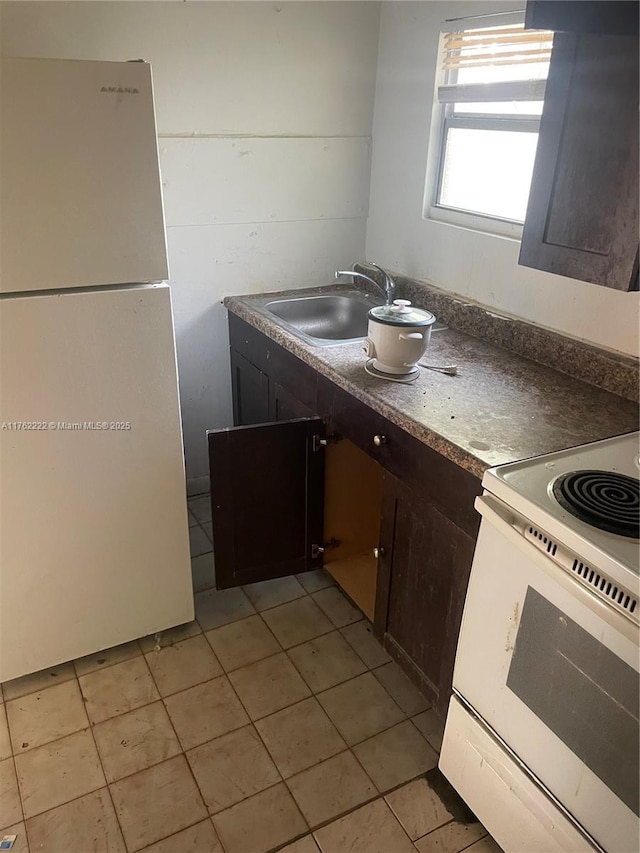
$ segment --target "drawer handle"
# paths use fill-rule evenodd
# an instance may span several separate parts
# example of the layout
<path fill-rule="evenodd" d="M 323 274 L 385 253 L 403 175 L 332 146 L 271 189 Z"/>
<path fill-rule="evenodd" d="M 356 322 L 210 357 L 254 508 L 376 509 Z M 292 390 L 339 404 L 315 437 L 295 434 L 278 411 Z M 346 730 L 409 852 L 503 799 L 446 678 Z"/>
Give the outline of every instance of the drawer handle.
<path fill-rule="evenodd" d="M 378 546 L 373 548 L 373 553 L 374 557 L 376 560 L 380 558 L 385 556 L 385 548 L 382 546 Z"/>
<path fill-rule="evenodd" d="M 386 443 L 387 440 L 385 435 L 381 434 L 376 434 L 373 438 L 373 442 L 375 446 L 379 447 Z"/>

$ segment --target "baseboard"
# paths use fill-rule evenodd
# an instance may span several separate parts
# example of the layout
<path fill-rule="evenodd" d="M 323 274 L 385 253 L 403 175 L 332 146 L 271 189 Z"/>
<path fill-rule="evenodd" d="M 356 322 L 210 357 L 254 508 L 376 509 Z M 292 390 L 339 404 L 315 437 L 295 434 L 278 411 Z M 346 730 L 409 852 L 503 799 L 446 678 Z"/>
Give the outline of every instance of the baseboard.
<path fill-rule="evenodd" d="M 192 478 L 187 479 L 187 496 L 190 497 L 209 493 L 209 479 L 206 475 L 202 477 Z"/>

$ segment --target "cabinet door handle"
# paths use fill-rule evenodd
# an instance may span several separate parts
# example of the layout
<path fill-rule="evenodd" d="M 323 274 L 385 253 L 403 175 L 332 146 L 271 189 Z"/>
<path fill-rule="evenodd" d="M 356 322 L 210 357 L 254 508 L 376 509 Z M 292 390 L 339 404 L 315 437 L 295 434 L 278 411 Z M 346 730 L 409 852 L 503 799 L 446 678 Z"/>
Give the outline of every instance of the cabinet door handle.
<path fill-rule="evenodd" d="M 373 438 L 373 442 L 375 446 L 379 447 L 386 443 L 387 440 L 385 435 L 381 434 L 376 434 Z"/>
<path fill-rule="evenodd" d="M 373 550 L 373 554 L 375 559 L 378 559 L 385 556 L 385 548 L 382 546 L 376 546 Z"/>

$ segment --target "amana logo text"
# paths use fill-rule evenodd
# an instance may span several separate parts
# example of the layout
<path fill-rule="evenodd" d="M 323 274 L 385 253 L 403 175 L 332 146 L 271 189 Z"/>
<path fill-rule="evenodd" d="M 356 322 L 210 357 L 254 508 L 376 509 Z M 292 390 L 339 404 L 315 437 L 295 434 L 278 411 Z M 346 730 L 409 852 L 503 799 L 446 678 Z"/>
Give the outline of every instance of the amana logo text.
<path fill-rule="evenodd" d="M 132 88 L 127 87 L 107 86 L 102 86 L 100 91 L 104 93 L 131 94 L 139 94 L 139 89 L 134 87 Z"/>

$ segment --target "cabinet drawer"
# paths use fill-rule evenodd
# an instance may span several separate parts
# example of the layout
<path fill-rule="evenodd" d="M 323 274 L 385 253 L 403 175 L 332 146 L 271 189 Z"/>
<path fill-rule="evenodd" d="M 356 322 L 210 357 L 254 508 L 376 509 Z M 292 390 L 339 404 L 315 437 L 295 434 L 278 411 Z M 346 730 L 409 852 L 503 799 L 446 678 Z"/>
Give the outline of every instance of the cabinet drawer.
<path fill-rule="evenodd" d="M 319 375 L 317 382 L 317 412 L 328 424 L 332 432 L 343 435 L 386 468 L 390 467 L 393 449 L 397 446 L 398 438 L 395 427 L 381 415 L 329 380 Z"/>

